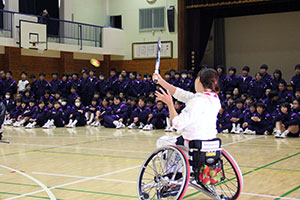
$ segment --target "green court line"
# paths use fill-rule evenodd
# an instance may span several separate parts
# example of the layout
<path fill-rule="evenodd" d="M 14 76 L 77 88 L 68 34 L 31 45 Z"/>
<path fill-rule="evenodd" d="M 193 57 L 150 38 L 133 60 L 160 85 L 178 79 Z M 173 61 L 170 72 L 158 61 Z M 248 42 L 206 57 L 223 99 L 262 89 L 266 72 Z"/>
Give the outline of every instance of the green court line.
<path fill-rule="evenodd" d="M 295 172 L 300 172 L 300 170 L 285 169 L 279 168 L 265 168 L 263 169 L 272 170 L 279 171 L 283 171 L 288 172 L 286 171 Z M 245 166 L 241 165 L 240 168 L 249 168 L 249 169 L 253 168 L 257 168 L 258 167 L 250 166 Z"/>
<path fill-rule="evenodd" d="M 281 198 L 286 196 L 294 192 L 299 189 L 300 189 L 300 185 L 296 187 L 291 190 L 280 196 L 280 198 L 273 199 L 276 200 L 280 200 Z"/>
<path fill-rule="evenodd" d="M 300 152 L 293 154 L 289 156 L 287 156 L 281 159 L 274 161 L 270 163 L 254 169 L 249 171 L 242 174 L 244 176 L 259 170 L 265 168 L 269 166 L 280 162 L 290 158 L 294 157 L 298 155 L 300 155 Z M 184 197 L 183 199 L 185 199 L 195 195 L 199 193 L 200 193 L 200 191 L 196 191 L 198 192 L 195 192 Z M 230 181 L 231 180 L 228 180 L 224 182 Z"/>
<path fill-rule="evenodd" d="M 145 160 L 145 158 L 132 157 L 120 156 L 105 155 L 97 154 L 91 154 L 79 153 L 63 152 L 44 151 L 36 150 L 35 152 L 51 153 L 54 154 L 60 154 L 75 155 L 89 156 L 100 157 L 115 158 L 127 159 L 138 160 Z"/>
<path fill-rule="evenodd" d="M 0 194 L 4 194 L 8 195 L 19 196 L 23 194 L 20 194 L 14 193 L 4 192 L 0 192 Z M 51 198 L 38 196 L 32 195 L 28 195 L 28 197 L 30 197 L 42 199 L 49 199 Z M 64 200 L 62 199 L 56 199 L 59 200 Z"/>
<path fill-rule="evenodd" d="M 54 188 L 54 190 L 61 190 L 77 192 L 84 193 L 97 194 L 111 196 L 116 196 L 120 197 L 133 198 L 137 199 L 138 198 L 137 196 L 125 195 L 121 194 L 117 194 L 102 192 L 91 191 L 81 190 L 65 188 Z M 41 187 L 38 185 L 26 184 L 10 182 L 6 182 L 0 181 L 0 184 L 17 185 L 21 186 L 36 187 Z M 22 195 L 20 194 L 13 194 L 16 195 Z M 46 186 L 49 188 L 52 188 L 48 186 Z M 48 197 L 47 199 L 49 199 Z"/>

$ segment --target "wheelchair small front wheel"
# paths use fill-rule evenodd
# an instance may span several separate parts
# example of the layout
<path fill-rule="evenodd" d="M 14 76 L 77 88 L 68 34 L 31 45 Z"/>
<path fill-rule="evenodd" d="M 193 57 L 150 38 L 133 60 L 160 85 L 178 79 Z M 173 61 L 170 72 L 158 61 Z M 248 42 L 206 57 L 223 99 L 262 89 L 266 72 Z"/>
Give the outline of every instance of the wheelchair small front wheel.
<path fill-rule="evenodd" d="M 166 146 L 157 149 L 149 156 L 141 167 L 138 179 L 138 186 L 137 184 L 138 195 L 140 200 L 155 199 L 168 199 L 181 200 L 183 197 L 188 187 L 190 175 L 190 168 L 188 159 L 184 152 L 180 148 L 176 146 Z"/>

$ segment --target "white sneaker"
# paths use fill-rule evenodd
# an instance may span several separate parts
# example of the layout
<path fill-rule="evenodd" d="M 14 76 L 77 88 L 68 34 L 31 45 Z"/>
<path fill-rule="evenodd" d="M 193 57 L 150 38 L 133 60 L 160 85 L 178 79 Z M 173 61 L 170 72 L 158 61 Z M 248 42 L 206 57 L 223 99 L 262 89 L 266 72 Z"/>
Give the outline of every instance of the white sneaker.
<path fill-rule="evenodd" d="M 115 120 L 114 122 L 113 120 L 113 124 L 117 127 L 119 125 L 119 121 Z"/>
<path fill-rule="evenodd" d="M 237 131 L 237 134 L 240 134 L 244 133 L 244 132 L 243 128 L 239 128 Z"/>
<path fill-rule="evenodd" d="M 247 127 L 246 130 L 245 129 L 244 134 L 249 134 L 250 132 L 250 131 Z"/>
<path fill-rule="evenodd" d="M 165 132 L 172 132 L 172 131 L 170 126 L 168 126 L 165 128 Z"/>
<path fill-rule="evenodd" d="M 66 126 L 67 128 L 71 128 L 71 126 L 73 122 L 73 120 L 70 120 L 68 124 Z"/>
<path fill-rule="evenodd" d="M 280 136 L 280 138 L 286 138 L 289 132 L 288 130 L 284 131 Z"/>
<path fill-rule="evenodd" d="M 144 125 L 143 123 L 140 123 L 140 126 L 137 128 L 142 129 L 143 129 Z"/>
<path fill-rule="evenodd" d="M 121 129 L 126 127 L 125 126 L 123 123 L 119 122 L 119 123 L 116 127 L 117 129 Z"/>
<path fill-rule="evenodd" d="M 274 137 L 275 135 L 275 138 L 281 138 L 282 133 L 278 130 L 276 130 L 275 133 Z"/>
<path fill-rule="evenodd" d="M 97 121 L 95 121 L 91 123 L 90 126 L 95 126 L 95 125 Z"/>
<path fill-rule="evenodd" d="M 35 128 L 36 122 L 34 122 L 34 124 L 33 122 L 29 128 L 31 129 Z"/>
<path fill-rule="evenodd" d="M 224 130 L 220 133 L 227 134 L 229 133 L 229 130 L 227 129 Z"/>
<path fill-rule="evenodd" d="M 256 135 L 256 131 L 249 130 L 248 134 L 251 135 Z"/>
<path fill-rule="evenodd" d="M 153 130 L 153 125 L 151 124 L 144 126 L 143 130 L 145 131 L 149 131 Z"/>
<path fill-rule="evenodd" d="M 136 128 L 136 124 L 135 123 L 131 123 L 128 127 L 129 129 L 133 129 Z"/>
<path fill-rule="evenodd" d="M 95 127 L 100 127 L 101 125 L 101 123 L 100 122 L 96 122 Z"/>
<path fill-rule="evenodd" d="M 28 123 L 25 127 L 25 129 L 29 129 L 31 127 L 32 123 Z"/>

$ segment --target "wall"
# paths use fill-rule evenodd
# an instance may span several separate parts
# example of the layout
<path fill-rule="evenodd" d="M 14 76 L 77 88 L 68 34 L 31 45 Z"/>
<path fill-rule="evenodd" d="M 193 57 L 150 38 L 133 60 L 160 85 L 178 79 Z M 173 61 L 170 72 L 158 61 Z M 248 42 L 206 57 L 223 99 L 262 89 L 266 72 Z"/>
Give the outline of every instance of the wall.
<path fill-rule="evenodd" d="M 236 66 L 238 69 L 238 73 L 240 73 L 243 66 L 248 65 L 251 69 L 251 75 L 258 71 L 260 66 L 265 63 L 269 66 L 269 72 L 272 73 L 276 69 L 281 69 L 285 78 L 289 81 L 294 72 L 294 66 L 300 63 L 300 39 L 299 35 L 300 31 L 300 12 L 291 12 L 289 13 L 270 14 L 262 15 L 250 16 L 229 18 L 225 19 L 226 57 L 226 62 L 227 66 Z"/>

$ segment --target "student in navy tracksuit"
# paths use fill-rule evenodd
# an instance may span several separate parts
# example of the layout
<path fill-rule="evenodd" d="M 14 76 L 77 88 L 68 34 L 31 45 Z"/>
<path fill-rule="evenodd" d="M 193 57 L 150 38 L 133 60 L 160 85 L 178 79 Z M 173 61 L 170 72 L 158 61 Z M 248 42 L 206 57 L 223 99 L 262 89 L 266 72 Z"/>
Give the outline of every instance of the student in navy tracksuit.
<path fill-rule="evenodd" d="M 176 73 L 175 71 L 175 75 L 173 79 L 170 80 L 172 80 L 172 84 L 176 87 L 179 87 L 180 85 L 181 74 L 178 70 Z"/>
<path fill-rule="evenodd" d="M 40 98 L 40 102 L 41 101 L 45 102 L 45 104 L 52 103 L 54 102 L 54 98 L 55 97 L 51 96 L 51 94 L 49 90 L 47 90 L 43 93 L 45 94 Z"/>
<path fill-rule="evenodd" d="M 132 96 L 137 97 L 139 95 L 140 89 L 138 83 L 137 85 L 137 80 L 135 78 L 135 73 L 131 72 L 129 75 L 130 80 L 129 80 L 126 93 L 127 93 L 128 96 Z"/>
<path fill-rule="evenodd" d="M 16 127 L 20 127 L 24 125 L 24 124 L 27 125 L 27 123 L 31 117 L 36 111 L 37 110 L 37 106 L 35 106 L 35 101 L 32 97 L 32 99 L 30 99 L 29 104 L 24 110 L 22 114 L 20 115 L 19 116 L 17 121 L 19 121 L 15 124 L 13 125 Z"/>
<path fill-rule="evenodd" d="M 149 96 L 150 93 L 154 91 L 155 91 L 155 84 L 152 79 L 152 76 L 148 74 L 147 74 L 145 78 L 147 79 L 144 81 L 144 85 L 143 94 L 141 95 L 148 96 Z"/>
<path fill-rule="evenodd" d="M 117 78 L 114 82 L 113 80 L 112 87 L 112 91 L 113 91 L 115 95 L 117 95 L 122 92 L 123 94 L 127 89 L 128 84 L 124 79 L 124 78 L 121 74 L 118 76 L 118 80 Z"/>
<path fill-rule="evenodd" d="M 42 127 L 45 128 L 50 128 L 63 127 L 65 125 L 63 113 L 63 109 L 61 108 L 61 104 L 58 102 L 54 102 L 53 108 L 52 109 L 48 111 L 48 122 Z"/>
<path fill-rule="evenodd" d="M 217 65 L 217 71 L 219 76 L 220 90 L 222 93 L 225 92 L 225 86 L 226 74 L 225 67 L 223 65 L 219 65 L 218 67 Z"/>
<path fill-rule="evenodd" d="M 299 92 L 300 88 L 300 64 L 299 64 L 295 66 L 295 74 L 292 78 L 291 80 L 291 84 L 293 88 L 294 96 L 296 92 L 297 89 Z"/>
<path fill-rule="evenodd" d="M 229 114 L 234 110 L 235 106 L 234 101 L 232 97 L 230 97 L 227 99 L 227 103 L 226 112 L 230 113 Z"/>
<path fill-rule="evenodd" d="M 192 91 L 192 83 L 190 79 L 188 77 L 186 69 L 185 71 L 184 69 L 181 73 L 181 77 L 179 85 L 179 87 L 187 91 Z"/>
<path fill-rule="evenodd" d="M 62 77 L 61 86 L 61 91 L 62 97 L 67 98 L 70 93 L 71 86 L 71 82 L 68 78 L 69 75 L 67 73 L 63 73 Z"/>
<path fill-rule="evenodd" d="M 12 110 L 13 110 L 15 106 L 15 102 L 11 96 L 10 92 L 6 92 L 3 100 L 3 104 L 4 104 L 6 108 L 6 112 L 8 113 Z"/>
<path fill-rule="evenodd" d="M 110 106 L 109 105 L 109 100 L 108 98 L 104 98 L 103 101 L 102 101 L 100 106 L 98 106 L 98 108 L 95 114 L 95 121 L 90 125 L 93 126 L 97 127 L 101 126 L 102 123 L 103 125 L 103 119 L 106 114 L 111 114 L 112 110 Z"/>
<path fill-rule="evenodd" d="M 218 133 L 229 133 L 230 129 L 231 131 L 232 126 L 230 120 L 230 116 L 228 112 L 226 112 L 226 104 L 223 103 L 217 117 L 217 129 Z"/>
<path fill-rule="evenodd" d="M 272 133 L 273 128 L 274 126 L 274 122 L 272 119 L 271 115 L 265 111 L 265 104 L 260 102 L 256 104 L 256 112 L 251 118 L 251 120 L 248 127 L 248 131 L 247 134 L 264 134 L 268 135 L 268 134 Z"/>
<path fill-rule="evenodd" d="M 287 102 L 286 102 L 282 104 L 281 105 L 280 113 L 276 117 L 276 126 L 275 137 L 280 138 L 284 138 L 288 136 L 295 137 L 299 137 L 299 127 L 300 119 L 298 115 L 294 112 L 292 111 L 289 103 Z"/>
<path fill-rule="evenodd" d="M 81 102 L 80 98 L 78 98 L 75 100 L 75 104 L 72 107 L 72 114 L 70 115 L 70 119 L 69 124 L 65 127 L 70 128 L 72 128 L 80 126 L 85 126 L 86 124 L 86 120 L 85 113 L 86 109 L 84 105 Z"/>
<path fill-rule="evenodd" d="M 86 112 L 86 116 L 88 126 L 89 125 L 94 122 L 94 119 L 96 115 L 96 113 L 100 108 L 98 104 L 98 99 L 92 99 L 91 103 L 88 107 L 87 105 Z"/>
<path fill-rule="evenodd" d="M 90 104 L 93 98 L 94 94 L 97 90 L 98 86 L 97 87 L 98 81 L 98 80 L 96 76 L 94 75 L 96 71 L 93 69 L 92 68 L 89 72 L 88 85 L 88 105 Z"/>
<path fill-rule="evenodd" d="M 12 79 L 12 73 L 11 71 L 7 71 L 5 74 L 5 79 L 3 81 L 3 94 L 7 93 L 5 92 L 10 92 L 10 93 L 13 97 L 14 93 L 15 95 L 17 91 L 17 86 L 16 82 Z"/>
<path fill-rule="evenodd" d="M 166 127 L 166 119 L 169 115 L 168 111 L 165 107 L 163 102 L 159 101 L 156 103 L 156 107 L 153 110 L 148 116 L 147 123 L 144 127 L 143 130 L 148 131 L 153 130 L 153 128 L 160 129 L 165 129 Z"/>
<path fill-rule="evenodd" d="M 45 91 L 50 89 L 50 84 L 45 80 L 45 76 L 46 76 L 44 72 L 41 72 L 39 75 L 39 79 L 36 83 L 35 85 L 36 89 L 36 91 L 35 96 L 37 100 L 38 98 L 38 100 L 44 95 Z"/>
<path fill-rule="evenodd" d="M 244 107 L 242 99 L 237 99 L 235 103 L 236 105 L 235 107 L 230 114 L 230 121 L 232 124 L 232 128 L 231 132 L 233 133 L 237 133 L 238 134 L 243 132 L 243 128 L 242 130 L 241 126 L 243 122 L 243 109 Z"/>
<path fill-rule="evenodd" d="M 33 74 L 31 74 L 30 77 L 30 87 L 31 89 L 30 90 L 34 93 L 32 94 L 36 94 L 37 87 L 36 84 L 38 80 L 37 80 L 35 75 Z"/>
<path fill-rule="evenodd" d="M 165 80 L 169 83 L 173 85 L 173 83 L 171 77 L 171 73 L 169 72 L 165 72 L 164 77 Z"/>
<path fill-rule="evenodd" d="M 249 93 L 250 86 L 250 82 L 254 80 L 253 77 L 252 77 L 249 75 L 250 69 L 248 66 L 244 66 L 246 67 L 243 67 L 242 72 L 242 76 L 239 77 L 238 82 L 240 94 Z"/>
<path fill-rule="evenodd" d="M 61 98 L 60 103 L 61 101 L 61 107 L 63 110 L 63 117 L 65 124 L 68 124 L 70 119 L 70 115 L 72 114 L 72 108 L 68 103 L 66 98 Z"/>
<path fill-rule="evenodd" d="M 196 78 L 194 76 L 194 71 L 193 70 L 189 70 L 188 73 L 188 77 L 191 81 L 191 86 L 192 90 L 191 91 L 195 93 L 195 87 L 194 86 Z"/>
<path fill-rule="evenodd" d="M 18 100 L 16 100 L 16 105 L 14 109 L 10 111 L 8 115 L 7 114 L 7 118 L 9 121 L 8 120 L 7 125 L 13 125 L 13 124 L 17 119 L 17 117 L 21 114 L 22 110 L 21 112 L 22 108 L 22 101 Z M 26 103 L 25 106 L 26 108 Z"/>
<path fill-rule="evenodd" d="M 234 67 L 230 67 L 228 71 L 228 75 L 225 80 L 224 91 L 229 91 L 233 92 L 234 88 L 238 88 L 239 86 L 239 78 L 236 74 L 236 68 Z"/>
<path fill-rule="evenodd" d="M 101 72 L 100 71 L 99 79 L 97 83 L 97 91 L 99 91 L 101 97 L 105 97 L 108 87 L 108 84 L 106 80 L 105 82 L 105 73 Z"/>
<path fill-rule="evenodd" d="M 285 99 L 286 102 L 291 102 L 292 100 L 292 95 L 287 89 L 287 87 L 286 82 L 282 81 L 281 81 L 278 86 L 279 87 L 278 96 L 279 99 Z"/>
<path fill-rule="evenodd" d="M 70 106 L 73 106 L 75 101 L 79 96 L 77 93 L 77 87 L 73 86 L 72 86 L 70 90 L 71 91 L 69 95 L 68 96 L 67 101 Z"/>
<path fill-rule="evenodd" d="M 266 83 L 262 81 L 262 74 L 260 73 L 256 73 L 255 78 L 255 80 L 250 83 L 250 87 L 249 94 L 257 101 L 262 100 L 263 96 L 264 98 L 265 90 L 267 89 L 267 85 Z"/>
<path fill-rule="evenodd" d="M 127 107 L 123 102 L 122 104 L 121 99 L 119 96 L 115 96 L 113 100 L 113 104 L 111 107 L 111 112 L 106 114 L 103 119 L 104 121 L 103 123 L 104 127 L 109 128 L 124 128 L 125 126 L 124 124 L 127 120 L 127 115 L 126 110 L 127 112 Z"/>
<path fill-rule="evenodd" d="M 256 112 L 256 105 L 255 103 L 251 103 L 249 106 L 249 108 L 246 108 L 243 113 L 243 123 L 242 128 L 245 129 L 244 133 L 247 134 L 249 132 L 248 127 L 251 121 L 251 119 L 254 115 Z"/>
<path fill-rule="evenodd" d="M 272 90 L 268 95 L 268 98 L 263 101 L 264 104 L 265 102 L 266 107 L 266 111 L 271 114 L 274 119 L 277 112 L 277 111 L 279 107 L 278 92 L 276 90 Z"/>
<path fill-rule="evenodd" d="M 79 74 L 77 72 L 73 72 L 71 76 L 71 81 L 70 79 L 71 87 L 73 87 L 80 88 L 81 82 L 82 81 L 78 78 Z"/>
<path fill-rule="evenodd" d="M 241 95 L 238 88 L 234 88 L 232 98 L 235 100 L 239 99 L 240 97 L 241 99 Z"/>
<path fill-rule="evenodd" d="M 267 73 L 268 67 L 266 64 L 263 64 L 260 68 L 260 72 L 262 76 L 262 80 L 266 85 L 267 83 L 267 88 L 271 88 L 271 82 L 273 78 L 270 74 Z"/>
<path fill-rule="evenodd" d="M 54 94 L 61 91 L 62 83 L 62 81 L 58 79 L 58 74 L 57 72 L 53 72 L 51 73 L 52 77 L 52 79 L 49 83 L 50 85 L 50 90 L 51 94 Z"/>
<path fill-rule="evenodd" d="M 48 121 L 49 114 L 48 110 L 43 101 L 41 101 L 38 103 L 38 107 L 35 110 L 32 116 L 30 117 L 29 122 L 25 128 L 29 128 L 29 129 L 33 128 L 37 125 L 41 127 Z"/>
<path fill-rule="evenodd" d="M 85 72 L 87 71 L 83 72 L 80 83 L 79 91 L 78 92 L 80 97 L 81 97 L 83 105 L 86 106 L 88 106 L 90 104 L 89 99 L 89 77 L 87 72 Z"/>
<path fill-rule="evenodd" d="M 130 121 L 129 124 L 131 124 L 127 127 L 130 129 L 133 129 L 139 126 L 138 128 L 142 129 L 147 122 L 149 114 L 151 113 L 151 109 L 145 105 L 146 101 L 145 97 L 141 96 L 138 100 L 138 106 L 132 113 L 130 117 Z"/>
<path fill-rule="evenodd" d="M 285 82 L 285 83 L 287 82 L 283 79 L 282 78 L 282 72 L 280 70 L 276 69 L 273 74 L 273 79 L 271 81 L 271 89 L 273 90 L 277 90 L 278 92 L 279 88 L 279 83 L 281 82 Z"/>
<path fill-rule="evenodd" d="M 132 112 L 136 109 L 137 105 L 137 98 L 135 97 L 129 97 L 127 101 L 127 106 L 126 115 L 128 116 L 131 116 Z M 130 117 L 128 117 L 127 121 L 125 121 L 127 122 L 123 124 L 127 125 L 130 121 Z"/>

